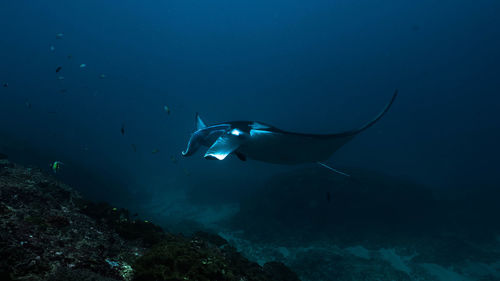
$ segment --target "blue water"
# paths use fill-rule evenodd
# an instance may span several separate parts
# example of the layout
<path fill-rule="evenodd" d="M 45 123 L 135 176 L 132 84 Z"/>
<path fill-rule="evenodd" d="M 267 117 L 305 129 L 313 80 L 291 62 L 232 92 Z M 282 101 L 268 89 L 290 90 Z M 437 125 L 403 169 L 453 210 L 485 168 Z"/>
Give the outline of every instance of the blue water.
<path fill-rule="evenodd" d="M 329 162 L 336 167 L 365 169 L 420 184 L 442 196 L 455 197 L 465 193 L 480 196 L 483 189 L 489 190 L 489 198 L 500 198 L 497 191 L 500 151 L 500 77 L 500 2 L 492 0 L 468 1 L 294 1 L 130 1 L 1 1 L 0 6 L 0 82 L 9 86 L 0 88 L 0 149 L 15 161 L 40 167 L 50 172 L 49 164 L 57 160 L 65 163 L 57 177 L 73 185 L 90 197 L 136 208 L 161 218 L 163 212 L 180 220 L 184 218 L 212 223 L 219 220 L 217 208 L 226 215 L 224 206 L 237 205 L 267 180 L 281 173 L 293 173 L 294 169 L 323 169 L 313 164 L 296 167 L 274 165 L 252 161 L 241 162 L 235 157 L 219 162 L 203 160 L 202 153 L 184 160 L 180 155 L 194 127 L 194 116 L 197 111 L 208 124 L 233 120 L 259 120 L 286 130 L 310 133 L 329 133 L 356 128 L 377 114 L 389 100 L 395 88 L 400 93 L 392 108 L 380 122 L 354 139 L 334 155 Z M 165 104 L 171 109 L 170 115 L 164 111 Z"/>

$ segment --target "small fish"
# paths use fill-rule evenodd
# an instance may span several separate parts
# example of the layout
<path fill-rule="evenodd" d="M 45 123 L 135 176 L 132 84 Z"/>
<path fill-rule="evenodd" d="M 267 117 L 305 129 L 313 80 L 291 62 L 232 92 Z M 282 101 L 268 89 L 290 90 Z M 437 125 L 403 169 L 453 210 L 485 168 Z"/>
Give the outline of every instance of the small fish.
<path fill-rule="evenodd" d="M 156 148 L 152 150 L 152 154 L 155 154 L 159 152 L 159 149 L 156 149 Z"/>
<path fill-rule="evenodd" d="M 134 152 L 137 152 L 137 149 L 135 144 L 131 144 L 131 146 Z"/>
<path fill-rule="evenodd" d="M 184 172 L 186 176 L 190 176 L 190 172 L 185 168 L 184 167 Z"/>
<path fill-rule="evenodd" d="M 3 87 L 6 88 L 10 85 L 6 82 L 4 84 L 3 82 Z"/>
<path fill-rule="evenodd" d="M 68 57 L 67 58 L 68 60 L 72 58 L 72 55 L 70 54 L 66 56 Z"/>
<path fill-rule="evenodd" d="M 56 39 L 62 39 L 64 36 L 64 34 L 62 33 L 57 33 L 56 35 Z"/>
<path fill-rule="evenodd" d="M 54 173 L 57 173 L 60 169 L 62 164 L 63 165 L 65 164 L 59 161 L 55 161 L 55 162 L 51 164 L 51 167 Z"/>
<path fill-rule="evenodd" d="M 171 155 L 171 158 L 170 156 L 172 163 L 176 164 L 177 162 L 177 158 L 173 155 Z"/>
<path fill-rule="evenodd" d="M 169 115 L 171 111 L 170 112 L 170 108 L 166 105 L 164 105 L 164 111 Z"/>
<path fill-rule="evenodd" d="M 99 77 L 101 79 L 106 79 L 107 77 L 107 75 L 105 74 L 100 74 Z"/>
<path fill-rule="evenodd" d="M 63 76 L 58 76 L 57 80 L 58 79 L 59 80 L 63 80 L 66 78 Z"/>
<path fill-rule="evenodd" d="M 58 73 L 62 68 L 62 66 L 58 66 L 56 69 L 56 73 Z"/>
<path fill-rule="evenodd" d="M 54 45 L 50 45 L 49 48 L 50 51 L 53 52 L 55 51 L 55 49 Z"/>
<path fill-rule="evenodd" d="M 138 216 L 138 213 L 134 213 L 133 216 L 136 217 Z"/>
<path fill-rule="evenodd" d="M 31 109 L 31 105 L 32 106 L 30 102 L 28 101 L 26 101 L 25 104 L 28 109 Z"/>
<path fill-rule="evenodd" d="M 61 88 L 60 93 L 64 94 L 67 93 L 67 89 L 62 89 Z"/>
<path fill-rule="evenodd" d="M 125 133 L 125 127 L 124 129 L 125 125 L 123 123 L 120 130 L 120 131 L 123 136 Z"/>
<path fill-rule="evenodd" d="M 79 67 L 81 68 L 85 68 L 87 65 L 84 63 L 82 63 L 82 65 L 81 63 Z"/>

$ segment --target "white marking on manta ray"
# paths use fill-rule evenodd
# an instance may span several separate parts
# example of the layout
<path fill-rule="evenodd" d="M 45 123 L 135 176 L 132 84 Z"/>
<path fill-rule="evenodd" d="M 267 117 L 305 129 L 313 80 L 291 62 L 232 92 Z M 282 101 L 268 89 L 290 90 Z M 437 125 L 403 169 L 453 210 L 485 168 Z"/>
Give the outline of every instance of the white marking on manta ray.
<path fill-rule="evenodd" d="M 227 156 L 229 154 L 215 153 L 209 153 L 211 154 L 207 154 L 206 156 L 218 158 L 216 159 L 220 160 L 224 160 Z"/>
<path fill-rule="evenodd" d="M 269 127 L 269 126 L 256 122 L 253 123 L 248 126 L 254 129 L 268 129 Z"/>
<path fill-rule="evenodd" d="M 239 136 L 242 132 L 241 131 L 237 129 L 233 129 L 231 132 L 232 135 Z"/>
<path fill-rule="evenodd" d="M 275 133 L 270 131 L 264 130 L 253 129 L 251 130 L 250 131 L 250 136 L 255 136 L 261 134 L 271 134 Z"/>

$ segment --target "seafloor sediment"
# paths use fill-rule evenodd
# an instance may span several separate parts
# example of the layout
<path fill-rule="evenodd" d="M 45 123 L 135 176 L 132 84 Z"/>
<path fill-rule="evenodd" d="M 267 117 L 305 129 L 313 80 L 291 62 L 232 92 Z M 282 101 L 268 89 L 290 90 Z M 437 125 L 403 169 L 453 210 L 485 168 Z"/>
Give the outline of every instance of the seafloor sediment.
<path fill-rule="evenodd" d="M 463 194 L 456 190 L 446 190 L 446 194 L 403 178 L 396 178 L 360 168 L 349 168 L 352 178 L 339 177 L 323 169 L 306 168 L 274 175 L 266 184 L 259 186 L 242 200 L 239 211 L 232 219 L 228 231 L 219 233 L 248 258 L 263 264 L 268 260 L 281 261 L 291 268 L 303 281 L 377 281 L 381 280 L 416 281 L 500 281 L 500 238 L 498 194 L 498 187 L 475 186 L 473 190 Z"/>
<path fill-rule="evenodd" d="M 111 206 L 105 203 L 95 203 L 84 199 L 75 190 L 36 168 L 28 168 L 11 163 L 4 156 L 0 161 L 0 280 L 6 281 L 13 280 L 127 280 L 215 280 L 240 281 L 263 280 L 286 281 L 299 280 L 296 275 L 280 262 L 271 262 L 261 266 L 244 258 L 220 236 L 201 232 L 189 237 L 164 232 L 159 226 L 130 215 L 127 210 Z"/>

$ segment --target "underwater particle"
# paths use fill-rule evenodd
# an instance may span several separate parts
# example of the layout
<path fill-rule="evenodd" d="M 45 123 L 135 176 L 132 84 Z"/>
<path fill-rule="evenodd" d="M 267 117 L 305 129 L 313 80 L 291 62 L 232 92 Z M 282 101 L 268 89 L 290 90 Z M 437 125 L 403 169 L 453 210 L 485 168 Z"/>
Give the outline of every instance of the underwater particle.
<path fill-rule="evenodd" d="M 144 220 L 145 223 L 149 223 L 149 221 L 148 220 Z"/>
<path fill-rule="evenodd" d="M 28 100 L 25 102 L 25 106 L 29 109 L 31 109 L 32 106 L 30 102 Z"/>
<path fill-rule="evenodd" d="M 134 152 L 137 152 L 137 149 L 135 144 L 131 144 L 131 146 Z"/>
<path fill-rule="evenodd" d="M 58 73 L 62 68 L 62 66 L 58 66 L 56 69 L 56 73 Z"/>
<path fill-rule="evenodd" d="M 123 122 L 120 130 L 120 131 L 123 136 L 125 133 L 125 126 Z"/>
<path fill-rule="evenodd" d="M 67 57 L 68 60 L 72 58 L 72 55 L 70 54 L 68 54 Z"/>
<path fill-rule="evenodd" d="M 6 88 L 10 85 L 6 82 L 4 84 L 3 82 L 3 87 Z"/>
<path fill-rule="evenodd" d="M 114 211 L 117 211 L 117 208 L 115 207 L 111 209 Z"/>
<path fill-rule="evenodd" d="M 163 108 L 165 112 L 169 115 L 171 111 L 170 112 L 170 108 L 166 105 L 165 104 Z"/>
<path fill-rule="evenodd" d="M 82 63 L 82 65 L 81 63 L 79 67 L 81 68 L 85 68 L 87 65 L 84 63 Z"/>
<path fill-rule="evenodd" d="M 152 150 L 152 154 L 155 154 L 159 152 L 159 149 L 156 148 Z"/>
<path fill-rule="evenodd" d="M 55 51 L 55 46 L 54 45 L 50 45 L 49 48 L 50 51 L 53 52 Z"/>
<path fill-rule="evenodd" d="M 56 173 L 60 170 L 62 164 L 63 165 L 65 164 L 59 161 L 56 161 L 52 163 L 51 166 L 53 172 Z"/>
<path fill-rule="evenodd" d="M 56 39 L 63 39 L 64 35 L 63 33 L 57 33 L 56 35 Z"/>
<path fill-rule="evenodd" d="M 136 217 L 138 216 L 138 213 L 134 213 L 133 216 Z"/>
<path fill-rule="evenodd" d="M 186 176 L 190 176 L 190 172 L 185 168 L 183 170 Z"/>
<path fill-rule="evenodd" d="M 61 88 L 60 93 L 63 94 L 67 93 L 67 89 L 62 89 Z"/>
<path fill-rule="evenodd" d="M 107 75 L 105 74 L 100 74 L 99 77 L 101 79 L 106 79 L 107 77 Z"/>
<path fill-rule="evenodd" d="M 63 80 L 66 78 L 63 76 L 58 76 L 57 79 L 59 80 Z"/>

